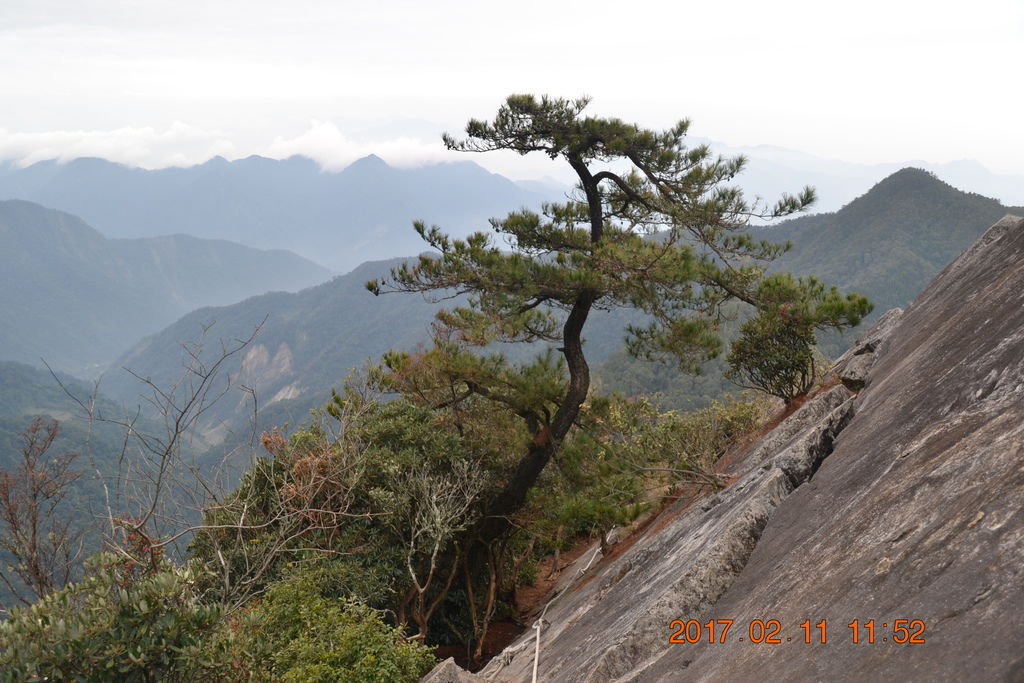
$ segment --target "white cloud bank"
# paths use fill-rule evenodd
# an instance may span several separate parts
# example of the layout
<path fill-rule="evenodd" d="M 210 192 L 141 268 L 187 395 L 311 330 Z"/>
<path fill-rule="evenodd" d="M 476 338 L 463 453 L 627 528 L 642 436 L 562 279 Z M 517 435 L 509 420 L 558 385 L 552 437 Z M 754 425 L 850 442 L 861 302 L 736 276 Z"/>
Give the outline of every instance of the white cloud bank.
<path fill-rule="evenodd" d="M 347 136 L 333 123 L 313 120 L 306 131 L 294 138 L 277 137 L 262 155 L 280 159 L 295 155 L 308 157 L 318 162 L 323 169 L 329 171 L 340 170 L 360 158 L 373 154 L 377 155 L 393 166 L 408 168 L 427 164 L 454 160 L 453 155 L 439 142 L 428 143 L 416 138 L 404 136 L 382 141 L 355 140 Z"/>
<path fill-rule="evenodd" d="M 207 130 L 178 122 L 161 131 L 151 127 L 125 127 L 109 130 L 76 130 L 33 132 L 16 132 L 0 127 L 0 160 L 12 161 L 22 167 L 44 160 L 68 161 L 83 157 L 98 157 L 132 166 L 150 169 L 200 164 L 215 156 L 233 159 L 256 154 L 277 159 L 298 155 L 311 158 L 327 171 L 340 170 L 360 158 L 374 153 L 393 166 L 407 168 L 456 159 L 440 142 L 431 143 L 412 137 L 403 136 L 384 140 L 358 140 L 347 136 L 333 123 L 313 119 L 305 131 L 294 137 L 277 137 L 268 145 L 236 143 L 221 130 Z"/>
<path fill-rule="evenodd" d="M 0 159 L 11 161 L 22 167 L 41 161 L 55 159 L 62 162 L 83 157 L 98 157 L 128 165 L 151 169 L 172 166 L 186 166 L 198 163 L 217 155 L 234 156 L 237 150 L 234 144 L 220 131 L 208 131 L 176 121 L 163 131 L 150 127 L 123 127 L 110 130 L 71 130 L 36 132 L 14 132 L 0 127 Z"/>

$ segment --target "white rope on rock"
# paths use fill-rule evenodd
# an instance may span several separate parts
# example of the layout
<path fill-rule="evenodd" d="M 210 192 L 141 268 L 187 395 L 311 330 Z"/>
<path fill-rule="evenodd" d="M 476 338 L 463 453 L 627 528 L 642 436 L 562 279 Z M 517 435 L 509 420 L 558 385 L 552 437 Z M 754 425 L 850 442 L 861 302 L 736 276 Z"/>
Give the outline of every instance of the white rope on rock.
<path fill-rule="evenodd" d="M 541 632 L 545 624 L 544 617 L 551 604 L 563 593 L 583 574 L 591 567 L 599 554 L 602 547 L 598 544 L 586 565 L 579 569 L 568 583 L 548 600 L 538 618 L 532 626 L 536 631 L 535 648 L 532 683 L 538 683 L 538 672 Z M 500 665 L 489 674 L 484 678 L 489 681 L 494 679 L 500 671 L 511 663 L 515 656 L 528 647 L 530 641 L 526 640 L 513 648 L 508 648 L 500 654 Z"/>
<path fill-rule="evenodd" d="M 544 618 L 550 605 L 563 593 L 583 574 L 588 570 L 600 553 L 601 546 L 599 543 L 590 559 L 585 566 L 578 570 L 571 580 L 559 591 L 548 600 L 538 618 L 533 625 L 536 632 L 535 647 L 535 652 L 533 661 L 532 678 L 532 683 L 538 683 L 538 675 L 539 659 L 541 644 L 541 632 L 544 626 L 545 622 Z"/>

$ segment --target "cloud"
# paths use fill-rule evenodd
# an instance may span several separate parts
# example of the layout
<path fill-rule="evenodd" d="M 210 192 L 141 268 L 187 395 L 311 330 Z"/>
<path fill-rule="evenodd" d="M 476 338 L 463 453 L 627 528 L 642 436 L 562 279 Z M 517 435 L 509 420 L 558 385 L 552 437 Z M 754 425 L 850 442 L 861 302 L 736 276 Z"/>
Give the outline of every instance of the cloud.
<path fill-rule="evenodd" d="M 236 151 L 235 145 L 219 131 L 204 130 L 176 121 L 165 130 L 160 131 L 152 127 L 125 127 L 109 130 L 74 130 L 35 132 L 13 132 L 0 127 L 0 159 L 13 161 L 22 167 L 41 161 L 55 159 L 63 162 L 82 157 L 98 157 L 132 166 L 147 168 L 160 168 L 170 166 L 186 166 L 200 163 L 215 155 L 232 156 Z"/>
<path fill-rule="evenodd" d="M 346 136 L 334 123 L 312 120 L 307 130 L 295 137 L 278 137 L 269 145 L 237 143 L 221 130 L 208 130 L 178 122 L 163 130 L 147 127 L 125 127 L 109 130 L 68 130 L 37 132 L 16 132 L 0 127 L 0 160 L 12 161 L 21 166 L 54 159 L 63 162 L 82 157 L 98 157 L 132 166 L 150 169 L 200 164 L 217 155 L 230 159 L 256 154 L 277 159 L 300 155 L 314 159 L 325 171 L 339 170 L 367 155 L 376 154 L 392 165 L 407 168 L 456 159 L 441 143 L 428 143 L 414 137 L 403 136 L 382 140 L 357 140 Z"/>
<path fill-rule="evenodd" d="M 414 167 L 437 162 L 453 160 L 453 155 L 440 143 L 428 143 L 416 138 L 404 136 L 382 141 L 355 140 L 348 137 L 333 123 L 313 120 L 306 131 L 294 138 L 277 137 L 264 153 L 268 157 L 280 159 L 295 155 L 301 155 L 317 161 L 324 170 L 332 171 L 341 169 L 358 159 L 374 153 L 391 165 L 401 167 Z"/>

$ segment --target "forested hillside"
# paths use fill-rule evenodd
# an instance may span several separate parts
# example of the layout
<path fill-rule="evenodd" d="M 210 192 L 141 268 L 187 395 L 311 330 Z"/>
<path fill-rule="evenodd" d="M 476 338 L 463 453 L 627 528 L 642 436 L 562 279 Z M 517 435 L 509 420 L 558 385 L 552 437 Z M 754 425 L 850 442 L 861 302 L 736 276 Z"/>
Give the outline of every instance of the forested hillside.
<path fill-rule="evenodd" d="M 240 388 L 249 387 L 256 391 L 260 426 L 265 429 L 284 424 L 296 425 L 307 420 L 310 408 L 322 405 L 351 372 L 369 362 L 375 362 L 391 348 L 411 350 L 428 341 L 435 313 L 442 305 L 452 306 L 465 298 L 436 303 L 421 296 L 389 296 L 374 298 L 365 288 L 366 281 L 383 275 L 406 259 L 366 262 L 350 273 L 297 293 L 271 293 L 228 306 L 205 308 L 190 313 L 157 334 L 142 341 L 111 365 L 101 381 L 104 392 L 133 406 L 144 388 L 124 367 L 153 380 L 159 387 L 175 384 L 191 359 L 186 348 L 201 343 L 206 361 L 211 363 L 221 351 L 221 342 L 247 338 L 259 327 L 256 337 L 246 350 L 223 368 L 225 382 L 229 375 L 234 388 L 208 415 L 203 424 L 211 430 L 225 426 L 238 435 L 251 430 L 252 396 Z M 640 319 L 638 315 L 621 311 L 596 311 L 588 341 L 595 362 L 601 362 L 622 345 L 625 325 Z M 495 348 L 518 360 L 531 354 L 543 344 L 525 348 L 518 345 L 499 345 Z"/>
<path fill-rule="evenodd" d="M 410 348 L 425 340 L 435 308 L 418 297 L 391 297 L 376 301 L 363 287 L 366 280 L 402 260 L 365 263 L 353 272 L 297 293 L 271 293 L 226 306 L 196 310 L 150 338 L 142 341 L 115 362 L 102 378 L 103 390 L 118 399 L 133 404 L 138 403 L 139 381 L 121 368 L 128 368 L 162 386 L 169 386 L 178 380 L 190 358 L 181 344 L 201 344 L 205 361 L 212 362 L 222 352 L 221 340 L 247 339 L 259 327 L 258 334 L 250 346 L 224 369 L 223 381 L 229 374 L 235 387 L 246 386 L 255 389 L 261 411 L 268 410 L 277 402 L 302 396 L 308 399 L 296 407 L 295 417 L 304 420 L 311 406 L 326 401 L 331 387 L 338 386 L 350 370 L 394 347 Z M 244 394 L 237 389 L 224 398 L 211 415 L 210 428 L 222 419 L 247 418 L 251 409 Z"/>
<path fill-rule="evenodd" d="M 15 362 L 0 361 L 0 424 L 0 468 L 7 469 L 15 462 L 20 443 L 20 435 L 36 415 L 48 415 L 61 422 L 61 434 L 53 447 L 55 452 L 94 450 L 99 456 L 99 461 L 113 461 L 123 441 L 123 433 L 115 427 L 98 422 L 90 424 L 82 408 L 61 386 L 61 381 L 71 394 L 86 403 L 92 399 L 93 387 L 64 374 L 58 374 L 59 381 L 47 371 Z M 95 409 L 99 417 L 124 417 L 120 407 L 108 398 L 99 395 L 96 400 Z"/>
<path fill-rule="evenodd" d="M 953 258 L 966 248 L 991 225 L 1008 213 L 1021 213 L 1022 207 L 1006 207 L 993 199 L 959 190 L 921 169 L 905 168 L 891 175 L 837 212 L 799 217 L 755 232 L 759 236 L 778 241 L 792 241 L 795 247 L 773 264 L 775 270 L 817 275 L 842 288 L 863 292 L 876 303 L 876 317 L 890 308 L 905 306 Z"/>
<path fill-rule="evenodd" d="M 41 358 L 53 367 L 84 377 L 93 377 L 140 337 L 157 331 L 182 315 L 200 306 L 231 303 L 267 291 L 300 289 L 325 280 L 330 274 L 324 268 L 286 251 L 262 251 L 228 242 L 177 235 L 140 239 L 108 239 L 75 216 L 24 201 L 0 201 L 0 315 L 6 322 L 0 329 L 0 359 L 39 364 Z"/>

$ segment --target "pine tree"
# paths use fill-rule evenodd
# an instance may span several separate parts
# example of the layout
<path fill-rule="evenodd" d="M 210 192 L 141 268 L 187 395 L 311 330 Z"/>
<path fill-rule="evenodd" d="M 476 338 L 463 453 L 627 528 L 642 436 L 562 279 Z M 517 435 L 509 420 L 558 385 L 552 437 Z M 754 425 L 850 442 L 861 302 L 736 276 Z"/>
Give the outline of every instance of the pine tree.
<path fill-rule="evenodd" d="M 611 118 L 584 116 L 588 98 L 570 100 L 514 94 L 500 107 L 493 121 L 470 120 L 465 139 L 443 138 L 448 149 L 475 152 L 510 150 L 523 154 L 538 152 L 567 162 L 579 178 L 575 192 L 566 203 L 545 205 L 540 213 L 524 210 L 491 221 L 494 232 L 508 244 L 500 245 L 492 234 L 480 231 L 463 240 L 449 238 L 438 227 L 416 222 L 415 229 L 437 253 L 393 270 L 387 279 L 366 283 L 374 294 L 392 291 L 469 295 L 468 305 L 439 313 L 439 334 L 434 348 L 415 359 L 404 353 L 385 358 L 395 386 L 441 406 L 478 396 L 505 406 L 524 421 L 533 437 L 502 490 L 489 504 L 479 533 L 485 542 L 503 535 L 536 480 L 574 425 L 591 387 L 582 334 L 589 315 L 594 309 L 635 308 L 649 315 L 650 325 L 628 328 L 627 349 L 644 358 L 671 356 L 686 370 L 721 352 L 721 342 L 716 331 L 731 302 L 740 301 L 762 312 L 799 310 L 814 328 L 855 326 L 871 305 L 857 294 L 842 295 L 812 279 L 796 279 L 784 274 L 766 275 L 765 266 L 789 247 L 752 239 L 745 230 L 752 218 L 775 218 L 803 210 L 815 200 L 810 187 L 795 196 L 785 195 L 772 207 L 746 201 L 741 190 L 728 184 L 744 168 L 745 158 L 714 157 L 706 145 L 686 147 L 687 120 L 661 133 Z M 470 353 L 465 346 L 496 342 L 559 342 L 560 362 L 547 355 L 518 368 L 498 357 Z"/>

